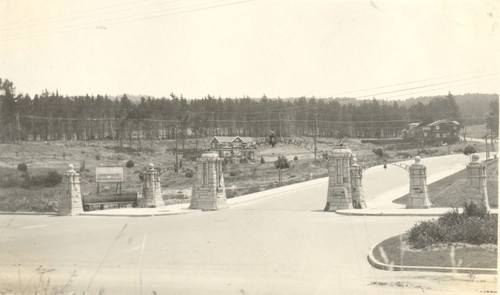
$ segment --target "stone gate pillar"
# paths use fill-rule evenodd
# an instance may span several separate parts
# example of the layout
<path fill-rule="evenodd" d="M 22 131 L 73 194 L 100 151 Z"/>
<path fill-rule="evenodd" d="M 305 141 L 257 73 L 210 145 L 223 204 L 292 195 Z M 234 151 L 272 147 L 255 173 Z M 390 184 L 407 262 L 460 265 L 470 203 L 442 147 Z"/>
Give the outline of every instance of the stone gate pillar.
<path fill-rule="evenodd" d="M 142 192 L 142 199 L 138 200 L 138 207 L 144 208 L 153 207 L 161 207 L 165 205 L 161 195 L 161 187 L 159 173 L 158 171 L 154 169 L 154 164 L 150 163 L 148 169 L 144 173 Z"/>
<path fill-rule="evenodd" d="M 425 209 L 430 208 L 431 204 L 429 200 L 427 183 L 426 166 L 420 163 L 421 159 L 419 156 L 415 156 L 415 164 L 410 165 L 409 170 L 410 183 L 409 192 L 409 198 L 407 202 L 406 209 Z"/>
<path fill-rule="evenodd" d="M 329 180 L 327 200 L 325 211 L 335 211 L 343 209 L 353 209 L 351 190 L 350 163 L 352 155 L 351 150 L 344 146 L 342 147 L 334 147 L 330 160 L 331 162 L 329 174 Z"/>
<path fill-rule="evenodd" d="M 472 155 L 472 161 L 467 166 L 467 176 L 466 199 L 466 203 L 473 203 L 479 206 L 484 205 L 489 211 L 489 203 L 487 189 L 487 180 L 486 167 L 484 163 L 479 163 L 479 155 Z"/>
<path fill-rule="evenodd" d="M 81 194 L 80 181 L 80 175 L 74 169 L 74 165 L 70 164 L 69 166 L 70 170 L 66 171 L 63 175 L 63 194 L 62 199 L 61 206 L 59 210 L 59 215 L 69 215 L 71 216 L 78 215 L 83 212 L 83 206 Z"/>
<path fill-rule="evenodd" d="M 354 208 L 362 209 L 366 208 L 366 204 L 365 200 L 364 191 L 362 184 L 362 168 L 357 164 L 357 160 L 354 156 L 352 159 L 352 166 L 350 167 L 351 187 L 352 202 Z"/>
<path fill-rule="evenodd" d="M 226 207 L 226 196 L 223 173 L 222 170 L 222 159 L 218 156 L 217 152 L 204 152 L 201 157 L 197 159 L 198 168 L 197 173 L 197 179 L 195 184 L 192 189 L 192 194 L 189 209 L 200 209 L 205 211 L 221 209 Z"/>

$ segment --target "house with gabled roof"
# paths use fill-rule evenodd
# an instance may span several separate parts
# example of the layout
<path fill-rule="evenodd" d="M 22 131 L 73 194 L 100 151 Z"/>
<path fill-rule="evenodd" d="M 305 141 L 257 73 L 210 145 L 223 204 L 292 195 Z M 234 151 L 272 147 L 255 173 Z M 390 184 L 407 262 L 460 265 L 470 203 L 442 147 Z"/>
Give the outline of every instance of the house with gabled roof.
<path fill-rule="evenodd" d="M 431 141 L 437 141 L 445 143 L 457 143 L 460 139 L 460 132 L 463 127 L 461 125 L 458 121 L 454 120 L 446 119 L 441 119 L 443 120 L 438 120 L 424 126 L 422 128 L 423 137 Z"/>
<path fill-rule="evenodd" d="M 237 136 L 233 137 L 221 136 L 216 136 L 210 141 L 209 146 L 211 151 L 217 151 L 220 158 L 227 158 L 232 160 L 237 159 L 241 159 L 243 158 L 252 160 L 255 159 L 256 142 L 253 138 L 249 137 L 243 137 Z"/>

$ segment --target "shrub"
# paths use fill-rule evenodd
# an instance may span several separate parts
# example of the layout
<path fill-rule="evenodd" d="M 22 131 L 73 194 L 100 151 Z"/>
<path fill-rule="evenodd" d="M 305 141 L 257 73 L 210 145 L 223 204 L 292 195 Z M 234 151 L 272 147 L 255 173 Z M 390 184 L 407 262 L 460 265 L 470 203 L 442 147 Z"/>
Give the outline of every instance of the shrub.
<path fill-rule="evenodd" d="M 377 149 L 373 149 L 372 151 L 377 157 L 382 158 L 384 155 L 384 150 L 383 152 L 382 148 L 375 148 Z"/>
<path fill-rule="evenodd" d="M 61 183 L 62 181 L 62 175 L 61 175 L 56 171 L 49 171 L 45 179 L 44 184 L 47 187 L 53 187 Z"/>
<path fill-rule="evenodd" d="M 477 153 L 477 151 L 475 147 L 471 145 L 469 145 L 464 149 L 463 153 L 468 156 L 472 154 Z"/>
<path fill-rule="evenodd" d="M 242 158 L 238 161 L 243 164 L 248 163 L 248 159 L 246 158 Z"/>
<path fill-rule="evenodd" d="M 260 162 L 261 164 L 265 164 L 265 159 L 262 157 L 261 156 Z"/>
<path fill-rule="evenodd" d="M 61 175 L 56 171 L 50 171 L 45 175 L 42 174 L 27 176 L 21 186 L 24 188 L 29 188 L 33 186 L 38 186 L 53 187 L 61 183 L 62 179 L 62 175 Z"/>
<path fill-rule="evenodd" d="M 473 244 L 496 244 L 498 235 L 498 215 L 489 214 L 485 208 L 471 203 L 465 205 L 463 213 L 459 213 L 457 209 L 448 212 L 436 220 L 425 221 L 415 224 L 408 232 L 408 241 L 414 248 L 423 248 L 431 246 L 435 244 L 444 243 L 455 243 L 459 242 Z"/>
<path fill-rule="evenodd" d="M 133 168 L 135 164 L 134 163 L 132 160 L 128 160 L 130 161 L 127 161 L 126 166 L 128 168 Z"/>
<path fill-rule="evenodd" d="M 82 172 L 84 172 L 86 170 L 85 167 L 85 161 L 82 161 L 80 167 L 79 171 Z"/>
<path fill-rule="evenodd" d="M 298 156 L 295 156 L 293 160 L 296 161 L 298 161 Z"/>
<path fill-rule="evenodd" d="M 408 241 L 416 248 L 424 248 L 431 245 L 441 242 L 443 234 L 442 228 L 433 220 L 428 221 L 422 221 L 410 229 L 408 237 Z"/>
<path fill-rule="evenodd" d="M 17 170 L 21 172 L 26 173 L 28 169 L 27 165 L 24 163 L 20 163 L 19 165 L 18 163 Z"/>
<path fill-rule="evenodd" d="M 98 162 L 101 158 L 101 155 L 100 154 L 96 154 L 95 157 L 95 158 Z"/>
<path fill-rule="evenodd" d="M 117 155 L 117 157 L 116 157 L 118 161 L 122 161 L 126 159 L 125 158 L 123 155 Z"/>
<path fill-rule="evenodd" d="M 185 174 L 186 177 L 188 178 L 192 178 L 193 176 L 193 171 L 192 170 L 188 170 Z"/>
<path fill-rule="evenodd" d="M 488 217 L 489 214 L 485 206 L 477 206 L 477 205 L 473 203 L 467 204 L 468 203 L 464 204 L 464 210 L 463 214 L 467 217 L 479 217 L 483 219 Z"/>
<path fill-rule="evenodd" d="M 289 164 L 288 159 L 284 156 L 279 156 L 277 160 L 275 161 L 275 165 L 276 169 L 285 169 L 289 168 Z"/>

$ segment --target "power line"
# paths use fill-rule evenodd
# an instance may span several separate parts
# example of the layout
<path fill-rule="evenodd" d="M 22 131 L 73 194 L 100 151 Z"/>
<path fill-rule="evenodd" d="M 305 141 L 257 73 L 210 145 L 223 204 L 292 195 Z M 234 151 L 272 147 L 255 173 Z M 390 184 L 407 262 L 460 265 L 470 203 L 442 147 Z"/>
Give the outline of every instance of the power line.
<path fill-rule="evenodd" d="M 386 88 L 397 86 L 412 84 L 423 82 L 448 78 L 460 76 L 474 74 L 472 73 L 477 74 L 483 72 L 490 72 L 493 70 L 498 70 L 498 68 L 494 67 L 496 68 L 482 70 L 459 74 L 455 74 L 424 79 L 399 83 L 382 86 L 367 88 L 351 91 L 347 91 L 341 92 L 331 95 L 328 96 L 333 97 L 340 95 L 352 93 L 361 92 Z"/>
<path fill-rule="evenodd" d="M 362 98 L 371 97 L 379 95 L 396 93 L 400 92 L 404 92 L 404 91 L 417 89 L 446 84 L 455 82 L 471 80 L 476 79 L 493 76 L 498 76 L 498 72 L 496 73 L 495 73 L 479 76 L 467 78 L 459 79 L 443 82 L 430 84 L 419 86 L 407 88 L 391 91 L 384 92 L 373 94 L 362 96 L 354 97 L 357 99 Z"/>
<path fill-rule="evenodd" d="M 242 0 L 216 5 L 208 6 L 197 8 L 189 9 L 177 12 L 168 13 L 152 14 L 145 14 L 125 17 L 121 19 L 109 20 L 102 21 L 100 24 L 105 26 L 122 24 L 135 22 L 143 20 L 150 20 L 155 18 L 159 18 L 173 15 L 184 14 L 223 7 L 230 6 L 252 1 L 254 0 Z M 67 27 L 64 29 L 57 31 L 47 31 L 47 30 L 35 32 L 37 34 L 30 34 L 8 38 L 0 39 L 0 42 L 5 42 L 37 37 L 41 36 L 57 34 L 69 32 L 85 30 L 90 28 L 94 28 L 96 22 L 91 22 L 93 23 L 78 24 L 72 27 Z M 224 0 L 215 0 L 193 5 L 185 6 L 181 8 L 176 8 L 164 9 L 163 12 L 172 10 L 177 9 L 182 9 L 193 6 L 198 5 L 204 5 L 217 2 L 226 1 Z"/>
<path fill-rule="evenodd" d="M 144 4 L 144 2 L 148 2 L 152 0 L 140 0 L 136 1 L 126 2 L 114 5 L 102 6 L 100 7 L 75 11 L 63 14 L 54 15 L 42 18 L 33 18 L 23 21 L 7 23 L 0 25 L 0 31 L 2 27 L 25 27 L 43 24 L 46 23 L 60 22 L 68 20 L 80 19 L 82 16 L 79 17 L 77 16 L 83 14 L 84 18 L 86 13 L 99 11 L 117 7 L 123 7 L 138 3 Z M 171 0 L 173 1 L 159 2 L 162 4 L 176 2 L 180 0 Z M 94 13 L 87 16 L 88 17 L 92 17 L 99 14 Z M 115 10 L 113 11 L 108 11 L 105 13 L 112 13 L 117 11 Z M 132 7 L 132 9 L 138 9 L 138 7 Z M 141 7 L 149 7 L 148 5 Z"/>

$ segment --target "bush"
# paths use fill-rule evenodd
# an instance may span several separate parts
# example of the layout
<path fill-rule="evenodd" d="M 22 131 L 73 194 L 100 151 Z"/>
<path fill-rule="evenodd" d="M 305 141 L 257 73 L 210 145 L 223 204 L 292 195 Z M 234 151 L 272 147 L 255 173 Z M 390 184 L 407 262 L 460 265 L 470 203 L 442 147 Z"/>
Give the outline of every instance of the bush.
<path fill-rule="evenodd" d="M 127 161 L 126 166 L 128 168 L 133 168 L 135 164 L 134 163 L 132 160 L 128 160 L 130 161 Z"/>
<path fill-rule="evenodd" d="M 418 223 L 411 228 L 408 232 L 408 242 L 414 247 L 419 249 L 442 243 L 455 243 L 484 244 L 497 244 L 498 216 L 488 213 L 485 207 L 481 207 L 472 203 L 465 205 L 463 213 L 459 213 L 457 208 L 445 214 L 436 220 L 424 221 Z"/>
<path fill-rule="evenodd" d="M 95 157 L 95 158 L 98 162 L 101 158 L 101 155 L 100 154 L 96 154 Z"/>
<path fill-rule="evenodd" d="M 26 173 L 28 169 L 27 165 L 24 163 L 20 163 L 19 165 L 18 163 L 17 170 L 21 172 Z"/>
<path fill-rule="evenodd" d="M 384 155 L 384 150 L 383 152 L 382 148 L 375 148 L 377 149 L 373 149 L 372 151 L 377 157 L 382 158 Z"/>
<path fill-rule="evenodd" d="M 242 158 L 238 161 L 243 164 L 248 163 L 248 159 L 246 158 Z"/>
<path fill-rule="evenodd" d="M 262 157 L 261 156 L 260 162 L 261 164 L 265 164 L 265 159 Z"/>
<path fill-rule="evenodd" d="M 193 176 L 193 171 L 192 170 L 188 170 L 185 174 L 186 177 L 188 178 L 192 178 Z"/>
<path fill-rule="evenodd" d="M 464 210 L 463 214 L 467 217 L 478 217 L 483 219 L 488 217 L 490 215 L 489 214 L 485 206 L 477 206 L 477 205 L 473 203 L 467 204 L 468 203 L 464 204 Z"/>
<path fill-rule="evenodd" d="M 24 188 L 29 188 L 33 186 L 38 186 L 53 187 L 61 183 L 62 181 L 62 175 L 61 175 L 56 171 L 50 171 L 45 175 L 41 175 L 41 174 L 29 176 L 25 178 L 25 181 L 20 185 Z"/>
<path fill-rule="evenodd" d="M 56 171 L 49 171 L 45 179 L 44 184 L 47 187 L 53 187 L 61 183 L 62 181 L 62 175 L 61 175 Z"/>
<path fill-rule="evenodd" d="M 295 156 L 293 160 L 296 161 L 298 161 L 298 156 Z"/>
<path fill-rule="evenodd" d="M 469 146 L 466 146 L 463 152 L 464 154 L 468 156 L 472 154 L 477 153 L 477 151 L 475 147 L 471 145 L 467 145 Z"/>
<path fill-rule="evenodd" d="M 230 176 L 234 177 L 239 175 L 240 173 L 241 172 L 237 170 L 233 170 L 235 171 L 231 171 L 230 174 L 229 172 Z"/>
<path fill-rule="evenodd" d="M 116 157 L 118 161 L 122 161 L 126 159 L 125 158 L 123 155 L 117 155 L 117 157 Z"/>

